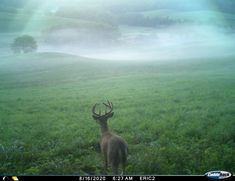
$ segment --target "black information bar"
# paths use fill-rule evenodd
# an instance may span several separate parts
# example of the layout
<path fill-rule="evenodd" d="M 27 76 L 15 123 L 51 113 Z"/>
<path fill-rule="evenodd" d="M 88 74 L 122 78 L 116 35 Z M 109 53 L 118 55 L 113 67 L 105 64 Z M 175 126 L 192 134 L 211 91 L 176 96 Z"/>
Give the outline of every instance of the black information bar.
<path fill-rule="evenodd" d="M 30 181 L 41 180 L 39 181 L 49 180 L 53 181 L 53 180 L 57 181 L 61 180 L 68 181 L 136 181 L 147 181 L 176 180 L 183 180 L 187 181 L 192 180 L 200 180 L 205 181 L 212 180 L 204 176 L 169 176 L 153 175 L 137 176 L 133 176 L 129 175 L 131 176 L 2 176 L 0 177 L 0 181 Z M 227 180 L 231 181 L 235 180 L 233 176 L 228 179 L 224 179 L 227 181 Z"/>

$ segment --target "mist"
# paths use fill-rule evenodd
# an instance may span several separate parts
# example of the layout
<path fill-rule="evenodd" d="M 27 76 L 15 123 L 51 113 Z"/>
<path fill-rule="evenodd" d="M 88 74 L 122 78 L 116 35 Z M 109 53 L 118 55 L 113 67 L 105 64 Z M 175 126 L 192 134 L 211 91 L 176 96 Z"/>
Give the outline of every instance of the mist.
<path fill-rule="evenodd" d="M 13 8 L 17 18 L 20 6 L 20 13 L 25 12 L 30 16 L 27 20 L 27 24 L 20 24 L 13 21 L 9 26 L 7 33 L 2 30 L 1 37 L 5 37 L 1 50 L 10 53 L 10 51 L 6 51 L 6 45 L 9 45 L 15 35 L 24 34 L 29 34 L 34 35 L 38 43 L 38 52 L 57 52 L 97 59 L 128 61 L 167 60 L 198 58 L 220 57 L 227 56 L 234 54 L 235 43 L 235 15 L 231 10 L 231 5 L 235 5 L 232 1 L 226 1 L 227 3 L 219 0 L 213 1 L 208 0 L 192 1 L 177 0 L 138 2 L 132 0 L 126 1 L 119 1 L 91 0 L 87 1 L 81 0 L 59 1 L 44 1 L 40 4 L 36 1 L 32 1 L 22 0 L 22 3 L 9 4 L 5 0 L 2 6 L 8 6 L 10 12 Z M 6 41 L 9 36 L 9 42 Z"/>
<path fill-rule="evenodd" d="M 171 60 L 176 59 L 199 58 L 204 58 L 226 56 L 233 55 L 235 46 L 234 42 L 235 34 L 229 34 L 218 28 L 204 25 L 196 26 L 198 25 L 183 25 L 181 26 L 174 26 L 167 28 L 162 28 L 158 30 L 154 28 L 149 28 L 135 27 L 134 29 L 122 34 L 118 42 L 111 44 L 100 43 L 98 47 L 96 41 L 94 45 L 89 44 L 65 42 L 60 45 L 56 45 L 42 44 L 39 51 L 43 52 L 45 51 L 49 52 L 51 51 L 72 54 L 90 58 L 112 60 L 120 60 L 124 61 L 128 60 L 132 61 L 141 60 Z M 71 31 L 67 30 L 63 31 L 63 35 L 71 35 Z M 102 42 L 106 42 L 105 38 Z"/>

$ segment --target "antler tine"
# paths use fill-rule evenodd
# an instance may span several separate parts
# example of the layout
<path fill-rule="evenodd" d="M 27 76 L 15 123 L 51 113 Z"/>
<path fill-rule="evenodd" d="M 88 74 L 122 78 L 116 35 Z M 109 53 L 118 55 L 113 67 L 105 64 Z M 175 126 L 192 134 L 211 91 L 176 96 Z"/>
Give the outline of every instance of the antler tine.
<path fill-rule="evenodd" d="M 113 103 L 111 101 L 110 104 L 113 110 Z"/>
<path fill-rule="evenodd" d="M 110 103 L 107 99 L 108 104 L 106 103 L 104 103 L 102 104 L 106 106 L 105 114 L 110 114 L 112 112 L 113 108 L 112 103 Z M 107 112 L 107 106 L 110 110 Z"/>
<path fill-rule="evenodd" d="M 100 116 L 100 114 L 97 114 L 95 111 L 95 110 L 97 103 L 93 106 L 92 111 L 92 113 L 96 116 Z"/>
<path fill-rule="evenodd" d="M 113 105 L 112 102 L 111 102 L 108 100 L 107 99 L 109 106 L 110 107 L 108 108 L 113 109 Z"/>
<path fill-rule="evenodd" d="M 110 108 L 110 105 L 105 103 L 103 103 L 105 106 Z"/>
<path fill-rule="evenodd" d="M 104 103 L 103 104 L 108 107 L 111 108 L 113 107 L 112 101 L 111 103 L 109 100 L 107 100 L 108 104 Z"/>
<path fill-rule="evenodd" d="M 111 106 L 110 105 L 110 101 L 108 99 L 107 101 L 110 108 Z"/>
<path fill-rule="evenodd" d="M 110 110 L 111 108 L 110 113 L 113 109 L 113 105 L 112 102 L 111 102 L 108 100 L 107 99 L 109 106 Z"/>

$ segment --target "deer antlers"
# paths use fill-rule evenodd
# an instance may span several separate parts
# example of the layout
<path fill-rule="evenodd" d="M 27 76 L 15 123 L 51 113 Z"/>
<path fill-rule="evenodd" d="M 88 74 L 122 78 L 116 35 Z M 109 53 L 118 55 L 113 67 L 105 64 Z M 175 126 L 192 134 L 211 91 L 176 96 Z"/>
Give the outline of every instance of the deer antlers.
<path fill-rule="evenodd" d="M 99 117 L 105 116 L 109 115 L 112 111 L 113 110 L 113 106 L 112 102 L 111 102 L 107 100 L 107 103 L 104 103 L 102 104 L 106 106 L 105 113 L 106 114 L 101 115 L 101 110 L 99 110 L 99 115 L 97 112 L 96 114 L 95 108 L 96 110 L 97 102 L 92 108 L 92 112 L 94 116 Z M 107 112 L 107 108 L 111 109 Z"/>

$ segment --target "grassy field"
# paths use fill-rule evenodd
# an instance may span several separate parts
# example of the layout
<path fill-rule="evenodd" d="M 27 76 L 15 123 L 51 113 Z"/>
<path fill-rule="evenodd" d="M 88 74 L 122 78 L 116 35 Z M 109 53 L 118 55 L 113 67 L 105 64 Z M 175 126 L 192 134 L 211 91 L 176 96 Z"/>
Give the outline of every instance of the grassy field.
<path fill-rule="evenodd" d="M 126 139 L 129 145 L 129 152 L 127 174 L 203 174 L 211 170 L 226 170 L 235 174 L 235 57 L 223 57 L 216 59 L 210 59 L 136 63 L 100 61 L 62 54 L 47 53 L 2 57 L 0 63 L 0 173 L 22 175 L 54 174 L 59 175 L 82 174 L 103 174 L 103 164 L 99 146 L 100 129 L 91 116 L 91 108 L 94 103 L 104 101 L 108 99 L 114 103 L 114 117 L 108 121 L 111 129 Z"/>

